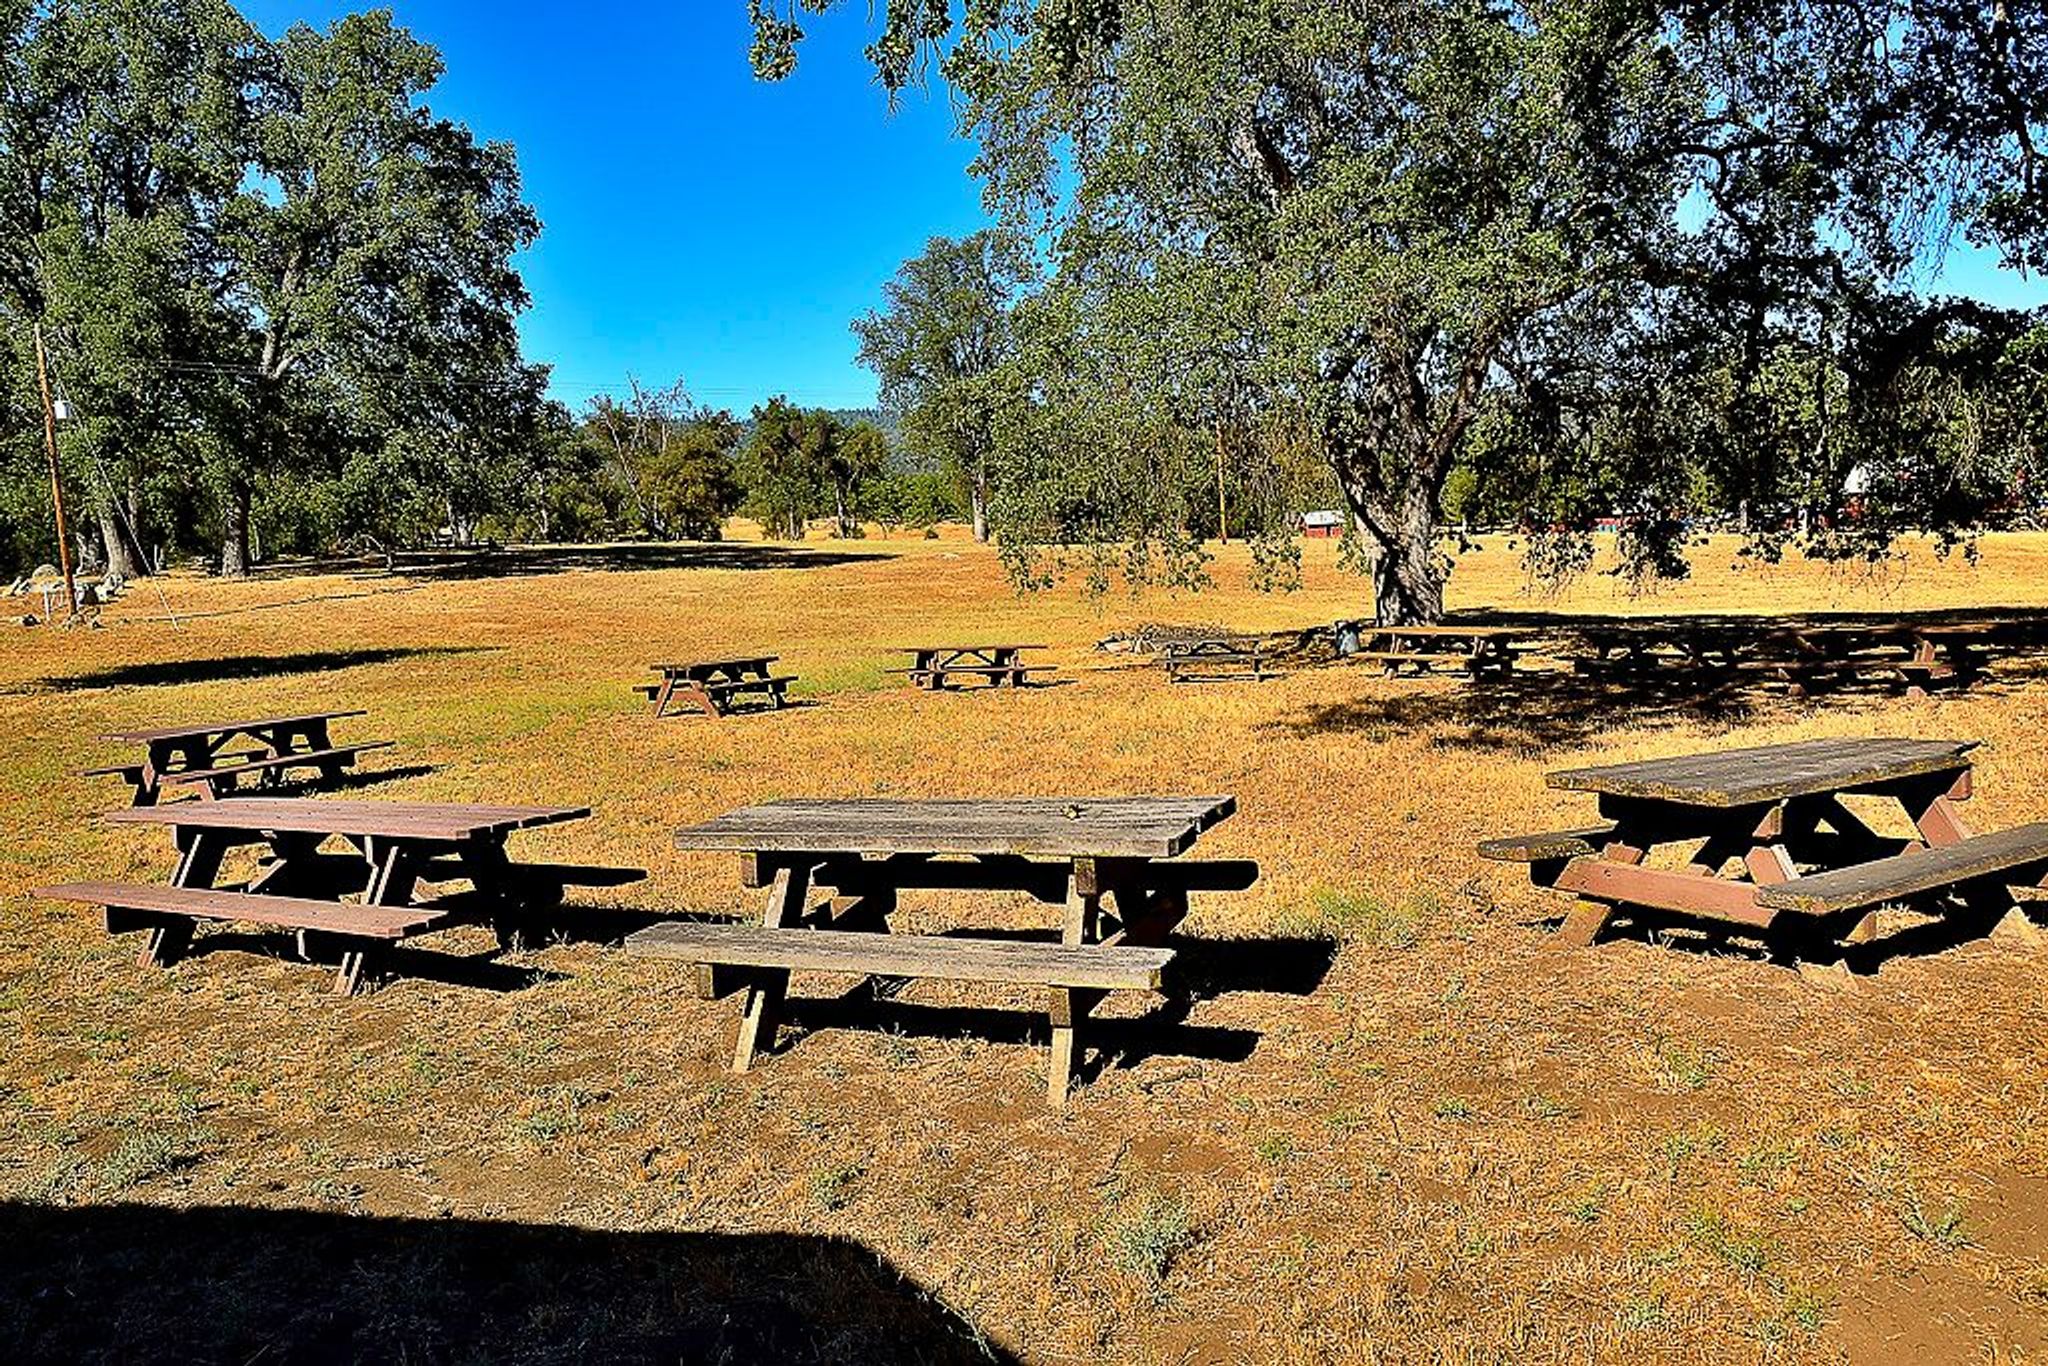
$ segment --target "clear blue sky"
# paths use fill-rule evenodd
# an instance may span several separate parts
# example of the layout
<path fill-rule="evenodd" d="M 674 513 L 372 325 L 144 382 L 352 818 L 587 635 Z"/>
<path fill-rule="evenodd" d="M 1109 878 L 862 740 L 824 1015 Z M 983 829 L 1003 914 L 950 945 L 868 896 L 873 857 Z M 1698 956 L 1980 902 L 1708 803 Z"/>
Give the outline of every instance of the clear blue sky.
<path fill-rule="evenodd" d="M 965 172 L 973 148 L 954 138 L 944 92 L 906 95 L 893 115 L 864 61 L 866 4 L 805 24 L 812 35 L 796 77 L 775 86 L 756 81 L 748 64 L 749 29 L 743 0 L 665 0 L 661 3 L 391 0 L 399 23 L 441 51 L 447 71 L 428 103 L 479 136 L 515 143 L 527 198 L 544 222 L 540 241 L 520 262 L 534 305 L 521 322 L 528 357 L 554 366 L 556 396 L 577 407 L 595 391 L 621 392 L 627 374 L 657 387 L 681 376 L 699 400 L 741 412 L 775 392 L 821 406 L 866 406 L 874 400 L 874 377 L 856 365 L 849 321 L 878 302 L 882 284 L 933 235 L 960 235 L 984 225 L 977 186 Z M 369 0 L 240 0 L 245 15 L 272 35 L 300 19 L 320 27 Z"/>
<path fill-rule="evenodd" d="M 955 138 L 943 91 L 908 94 L 892 115 L 861 53 L 869 38 L 864 0 L 804 23 L 810 34 L 796 76 L 776 86 L 756 82 L 748 65 L 744 0 L 661 0 L 657 3 L 442 0 L 391 0 L 400 23 L 441 50 L 448 71 L 429 103 L 481 136 L 516 143 L 527 198 L 543 218 L 543 236 L 521 263 L 534 304 L 521 323 L 528 357 L 553 365 L 556 396 L 577 407 L 595 392 L 622 392 L 628 374 L 654 387 L 682 377 L 699 400 L 741 412 L 775 392 L 821 406 L 865 406 L 874 400 L 873 377 L 855 365 L 849 320 L 877 303 L 881 284 L 932 235 L 959 235 L 983 225 L 978 189 L 965 171 L 973 149 Z M 1939 287 L 2017 306 L 2048 303 L 2048 284 L 1998 271 L 1987 256 L 1958 249 Z M 325 0 L 241 0 L 245 14 L 273 35 L 299 19 L 320 26 L 361 5 Z"/>

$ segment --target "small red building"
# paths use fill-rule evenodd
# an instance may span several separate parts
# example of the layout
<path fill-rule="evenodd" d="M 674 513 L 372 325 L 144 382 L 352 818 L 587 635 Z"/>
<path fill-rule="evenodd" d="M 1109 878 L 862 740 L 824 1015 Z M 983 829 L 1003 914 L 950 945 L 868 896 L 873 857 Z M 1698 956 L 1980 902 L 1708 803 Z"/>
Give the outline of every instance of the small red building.
<path fill-rule="evenodd" d="M 1305 511 L 1301 516 L 1301 534 L 1308 538 L 1338 538 L 1342 535 L 1344 519 L 1342 512 L 1330 510 Z"/>

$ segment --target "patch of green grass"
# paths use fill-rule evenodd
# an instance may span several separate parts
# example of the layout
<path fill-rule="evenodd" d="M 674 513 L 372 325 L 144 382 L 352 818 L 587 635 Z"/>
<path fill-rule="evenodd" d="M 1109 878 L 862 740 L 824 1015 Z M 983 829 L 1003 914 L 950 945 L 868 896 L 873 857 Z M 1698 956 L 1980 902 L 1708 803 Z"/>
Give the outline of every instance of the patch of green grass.
<path fill-rule="evenodd" d="M 1187 1206 L 1176 1198 L 1154 1195 L 1110 1229 L 1109 1242 L 1113 1262 L 1125 1273 L 1157 1295 L 1176 1258 L 1194 1244 L 1194 1233 Z"/>
<path fill-rule="evenodd" d="M 1639 1293 L 1626 1299 L 1617 1312 L 1617 1323 L 1622 1332 L 1641 1332 L 1662 1323 L 1666 1316 L 1666 1303 L 1663 1294 Z"/>
<path fill-rule="evenodd" d="M 1773 1248 L 1769 1240 L 1759 1235 L 1736 1230 L 1718 1210 L 1698 1209 L 1689 1214 L 1685 1223 L 1686 1236 L 1696 1246 L 1710 1253 L 1735 1270 L 1745 1275 L 1759 1275 L 1771 1260 Z"/>
<path fill-rule="evenodd" d="M 1254 1152 L 1261 1161 L 1272 1166 L 1279 1166 L 1294 1156 L 1297 1150 L 1293 1137 L 1283 1133 L 1272 1133 L 1263 1138 L 1255 1145 Z"/>
<path fill-rule="evenodd" d="M 1434 1113 L 1439 1119 L 1466 1120 L 1472 1118 L 1474 1111 L 1469 1101 L 1462 1096 L 1448 1095 L 1440 1098 L 1435 1107 Z"/>
<path fill-rule="evenodd" d="M 1577 1224 L 1588 1225 L 1596 1223 L 1605 1213 L 1612 1192 L 1605 1181 L 1597 1181 L 1586 1187 L 1565 1206 L 1565 1214 Z"/>
<path fill-rule="evenodd" d="M 836 1211 L 844 1208 L 850 1201 L 853 1190 L 864 1169 L 859 1164 L 846 1163 L 816 1169 L 811 1173 L 807 1185 L 808 1193 L 814 1205 L 825 1211 Z"/>
<path fill-rule="evenodd" d="M 1675 1042 L 1667 1040 L 1659 1046 L 1657 1052 L 1659 1076 L 1663 1083 L 1671 1089 L 1696 1091 L 1704 1088 L 1714 1075 L 1718 1060 L 1711 1050 L 1700 1046 Z"/>
<path fill-rule="evenodd" d="M 1552 1096 L 1536 1093 L 1525 1098 L 1524 1107 L 1534 1118 L 1545 1120 L 1559 1120 L 1576 1118 L 1579 1112 L 1576 1106 Z"/>
<path fill-rule="evenodd" d="M 1797 1154 L 1790 1143 L 1762 1141 L 1736 1156 L 1736 1169 L 1744 1182 L 1755 1185 L 1768 1185 L 1776 1176 L 1790 1168 Z"/>
<path fill-rule="evenodd" d="M 1675 1181 L 1688 1160 L 1701 1154 L 1720 1150 L 1726 1143 L 1725 1135 L 1717 1128 L 1711 1125 L 1704 1124 L 1668 1135 L 1663 1145 L 1668 1180 Z"/>
<path fill-rule="evenodd" d="M 1324 888 L 1314 892 L 1313 903 L 1317 918 L 1339 938 L 1374 948 L 1393 950 L 1413 949 L 1419 941 L 1424 908 L 1413 902 L 1397 905 L 1371 893 Z"/>

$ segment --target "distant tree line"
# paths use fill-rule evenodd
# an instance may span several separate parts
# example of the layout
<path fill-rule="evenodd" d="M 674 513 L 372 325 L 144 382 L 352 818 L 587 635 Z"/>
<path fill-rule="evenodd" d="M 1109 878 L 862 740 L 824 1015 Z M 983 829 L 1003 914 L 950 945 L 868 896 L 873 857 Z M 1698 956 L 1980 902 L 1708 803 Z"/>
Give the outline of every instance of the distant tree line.
<path fill-rule="evenodd" d="M 67 417 L 59 426 L 60 466 L 80 561 L 133 578 L 167 560 L 202 555 L 230 575 L 274 555 L 391 550 L 441 538 L 716 537 L 726 516 L 743 507 L 786 536 L 820 517 L 855 535 L 862 519 L 917 525 L 960 513 L 950 483 L 905 464 L 875 425 L 773 402 L 746 419 L 696 406 L 681 387 L 597 397 L 576 413 L 548 397 L 548 370 L 521 358 L 514 320 L 529 300 L 513 259 L 538 233 L 510 145 L 480 141 L 425 102 L 443 72 L 438 54 L 376 10 L 266 38 L 225 0 L 49 0 L 0 7 L 0 569 L 56 560 L 33 337 L 40 328 Z"/>

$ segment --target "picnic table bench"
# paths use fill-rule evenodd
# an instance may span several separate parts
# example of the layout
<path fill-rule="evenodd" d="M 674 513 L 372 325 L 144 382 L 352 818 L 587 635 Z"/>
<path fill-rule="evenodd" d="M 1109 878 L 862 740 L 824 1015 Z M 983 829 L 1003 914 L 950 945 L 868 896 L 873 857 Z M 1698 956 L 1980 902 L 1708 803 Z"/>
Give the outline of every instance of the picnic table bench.
<path fill-rule="evenodd" d="M 766 710 L 780 710 L 787 706 L 786 688 L 797 676 L 772 674 L 771 667 L 780 657 L 775 655 L 759 655 L 676 663 L 656 663 L 649 667 L 662 676 L 658 683 L 637 685 L 635 690 L 651 698 L 657 720 L 669 713 L 670 704 L 684 701 L 693 702 L 706 714 L 722 717 L 733 713 L 739 700 L 757 694 Z"/>
<path fill-rule="evenodd" d="M 100 738 L 109 742 L 142 746 L 144 753 L 137 761 L 82 770 L 81 777 L 118 776 L 131 785 L 134 806 L 156 805 L 166 787 L 188 787 L 203 798 L 220 798 L 242 791 L 241 780 L 252 776 L 261 789 L 276 788 L 290 770 L 312 770 L 318 780 L 329 782 L 341 779 L 363 753 L 391 747 L 393 742 L 384 740 L 335 744 L 329 736 L 330 721 L 366 714 L 360 710 L 338 710 L 108 732 Z M 247 748 L 231 748 L 240 740 Z"/>
<path fill-rule="evenodd" d="M 1560 943 L 1589 946 L 1617 914 L 1652 926 L 1668 920 L 1736 927 L 1798 947 L 1824 943 L 1840 951 L 1871 942 L 1878 930 L 1877 909 L 1894 903 L 1930 914 L 2002 915 L 2014 908 L 2010 887 L 2036 885 L 2048 868 L 2048 822 L 1973 836 L 1958 807 L 1971 796 L 1973 742 L 1875 738 L 1818 740 L 1563 771 L 1547 775 L 1550 787 L 1596 793 L 1602 820 L 1598 825 L 1487 841 L 1478 846 L 1482 858 L 1528 864 L 1533 882 L 1577 897 L 1560 931 Z M 1898 803 L 1913 834 L 1883 836 L 1842 800 L 1851 796 Z M 1655 851 L 1675 847 L 1676 866 L 1651 866 Z"/>
<path fill-rule="evenodd" d="M 1169 682 L 1248 680 L 1256 682 L 1280 675 L 1266 668 L 1267 651 L 1262 638 L 1253 636 L 1214 636 L 1171 640 L 1161 645 L 1160 661 Z"/>
<path fill-rule="evenodd" d="M 1750 621 L 1645 620 L 1581 625 L 1571 629 L 1585 649 L 1572 660 L 1577 673 L 1634 672 L 1673 667 L 1758 676 L 1783 685 L 1796 697 L 1830 685 L 1877 677 L 1897 680 L 1911 697 L 1941 688 L 1966 688 L 1983 675 L 2001 628 L 1995 623 L 1931 623 L 1895 622 L 1801 623 L 1758 618 Z"/>
<path fill-rule="evenodd" d="M 993 687 L 1022 687 L 1033 674 L 1054 672 L 1052 666 L 1028 666 L 1021 663 L 1022 651 L 1046 649 L 1042 644 L 991 644 L 987 645 L 934 645 L 898 647 L 899 652 L 911 655 L 914 661 L 909 667 L 888 669 L 884 672 L 906 674 L 913 685 L 931 691 L 946 690 L 954 679 L 978 679 Z"/>
<path fill-rule="evenodd" d="M 104 906 L 108 933 L 146 932 L 139 965 L 168 968 L 188 951 L 199 922 L 226 921 L 292 928 L 302 956 L 314 961 L 338 960 L 334 992 L 347 995 L 374 984 L 386 967 L 386 949 L 397 940 L 458 924 L 489 923 L 505 947 L 533 938 L 562 903 L 567 886 L 620 886 L 645 876 L 640 870 L 511 861 L 504 850 L 511 832 L 586 818 L 589 808 L 249 797 L 225 802 L 179 803 L 117 811 L 104 818 L 113 823 L 170 827 L 180 857 L 167 887 L 94 880 L 40 888 L 41 897 Z M 261 850 L 258 874 L 239 887 L 219 886 L 224 862 L 233 850 L 252 846 Z M 466 881 L 469 888 L 416 899 L 417 888 Z"/>
<path fill-rule="evenodd" d="M 1505 676 L 1514 671 L 1518 642 L 1528 633 L 1519 627 L 1444 623 L 1424 625 L 1389 626 L 1367 621 L 1338 622 L 1336 628 L 1340 638 L 1355 633 L 1359 646 L 1348 658 L 1378 661 L 1390 677 L 1408 668 L 1421 675 L 1440 670 L 1463 673 L 1472 679 Z"/>
<path fill-rule="evenodd" d="M 1243 861 L 1178 862 L 1206 830 L 1235 812 L 1234 797 L 959 800 L 790 800 L 743 808 L 675 833 L 679 849 L 738 852 L 745 886 L 768 891 L 758 924 L 664 922 L 627 937 L 628 953 L 695 964 L 700 994 L 709 999 L 745 993 L 733 1068 L 742 1072 L 771 1047 L 793 970 L 814 970 L 889 979 L 930 978 L 1028 985 L 1047 989 L 1052 1042 L 1047 1098 L 1064 1104 L 1081 1044 L 1079 1029 L 1105 992 L 1118 989 L 1157 990 L 1174 954 L 1164 941 L 1187 913 L 1190 892 L 1240 890 L 1256 880 L 1257 866 Z M 1019 893 L 1064 910 L 1057 944 L 982 937 L 891 934 L 898 893 L 914 888 Z M 819 908 L 809 905 L 813 890 L 826 893 Z"/>

